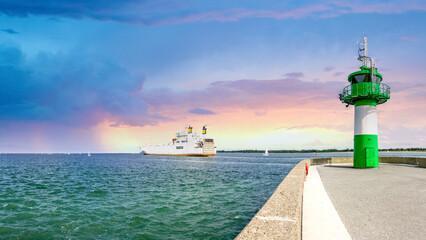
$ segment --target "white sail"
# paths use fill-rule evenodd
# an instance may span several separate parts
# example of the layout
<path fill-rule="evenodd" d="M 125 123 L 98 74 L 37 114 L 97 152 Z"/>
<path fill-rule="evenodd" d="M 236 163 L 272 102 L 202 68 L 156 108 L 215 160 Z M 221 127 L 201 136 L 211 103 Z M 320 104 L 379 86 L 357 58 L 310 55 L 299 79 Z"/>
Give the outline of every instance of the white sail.
<path fill-rule="evenodd" d="M 268 149 L 266 149 L 264 154 L 262 155 L 265 156 L 269 156 Z"/>

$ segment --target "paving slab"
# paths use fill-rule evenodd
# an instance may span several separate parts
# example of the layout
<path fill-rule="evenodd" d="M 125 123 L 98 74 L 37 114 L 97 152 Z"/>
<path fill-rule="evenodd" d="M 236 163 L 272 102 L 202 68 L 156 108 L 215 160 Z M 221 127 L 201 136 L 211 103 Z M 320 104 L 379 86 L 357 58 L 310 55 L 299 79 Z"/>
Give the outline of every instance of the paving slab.
<path fill-rule="evenodd" d="M 362 239 L 426 239 L 426 169 L 408 165 L 396 164 L 380 164 L 380 168 L 368 169 L 356 169 L 347 164 L 337 164 L 335 165 L 327 165 L 317 166 L 317 170 L 320 176 L 324 187 L 329 197 L 351 237 L 355 240 Z"/>

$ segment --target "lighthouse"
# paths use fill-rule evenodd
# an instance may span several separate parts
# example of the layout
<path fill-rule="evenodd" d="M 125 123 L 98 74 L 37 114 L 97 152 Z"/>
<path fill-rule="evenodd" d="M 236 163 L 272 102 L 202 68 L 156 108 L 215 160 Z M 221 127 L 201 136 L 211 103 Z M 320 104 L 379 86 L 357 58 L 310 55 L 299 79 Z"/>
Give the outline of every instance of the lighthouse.
<path fill-rule="evenodd" d="M 364 34 L 362 46 L 359 46 L 358 53 L 359 55 L 358 60 L 362 62 L 361 70 L 351 73 L 348 77 L 349 85 L 345 87 L 339 97 L 342 103 L 355 106 L 354 129 L 354 147 L 353 168 L 374 168 L 379 166 L 378 145 L 377 110 L 377 106 L 386 102 L 390 97 L 390 87 L 382 83 L 383 77 L 377 70 L 374 59 L 368 56 L 367 39 Z"/>

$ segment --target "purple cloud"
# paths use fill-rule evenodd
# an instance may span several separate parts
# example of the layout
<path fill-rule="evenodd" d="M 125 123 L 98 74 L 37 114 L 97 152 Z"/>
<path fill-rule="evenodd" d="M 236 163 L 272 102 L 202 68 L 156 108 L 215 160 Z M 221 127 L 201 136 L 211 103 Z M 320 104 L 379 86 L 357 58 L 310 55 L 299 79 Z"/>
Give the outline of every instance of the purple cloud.
<path fill-rule="evenodd" d="M 328 72 L 334 70 L 334 67 L 332 66 L 328 66 L 323 69 L 324 72 Z"/>
<path fill-rule="evenodd" d="M 293 73 L 288 73 L 284 75 L 285 77 L 294 78 L 300 78 L 304 77 L 304 73 L 302 72 L 291 72 Z"/>
<path fill-rule="evenodd" d="M 340 76 L 344 74 L 344 72 L 337 72 L 332 75 L 335 77 Z"/>
<path fill-rule="evenodd" d="M 268 80 L 248 80 L 222 81 L 214 82 L 204 89 L 175 92 L 169 89 L 155 89 L 144 92 L 144 99 L 151 107 L 158 110 L 164 108 L 173 108 L 173 110 L 192 107 L 195 101 L 200 108 L 207 109 L 218 109 L 241 108 L 258 110 L 267 107 L 291 107 L 296 106 L 301 107 L 306 106 L 311 108 L 313 104 L 319 108 L 326 107 L 329 101 L 338 101 L 336 96 L 346 84 L 343 82 L 312 82 L 302 81 L 297 78 L 284 78 L 286 79 Z"/>
<path fill-rule="evenodd" d="M 189 113 L 203 115 L 211 115 L 215 114 L 214 112 L 207 109 L 199 108 L 193 108 L 195 109 L 191 109 L 187 112 Z"/>
<path fill-rule="evenodd" d="M 422 127 L 418 128 L 410 126 L 405 126 L 402 124 L 392 126 L 388 126 L 383 124 L 379 126 L 380 134 L 380 144 L 385 148 L 399 146 L 397 147 L 404 148 L 424 146 L 426 143 L 426 127 Z"/>

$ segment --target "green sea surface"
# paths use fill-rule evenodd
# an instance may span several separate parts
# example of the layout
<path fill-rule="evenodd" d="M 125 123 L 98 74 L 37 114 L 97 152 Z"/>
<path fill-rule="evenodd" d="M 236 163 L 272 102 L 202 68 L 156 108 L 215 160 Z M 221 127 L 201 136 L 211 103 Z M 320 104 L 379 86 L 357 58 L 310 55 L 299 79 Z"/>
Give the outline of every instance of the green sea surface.
<path fill-rule="evenodd" d="M 145 156 L 137 154 L 95 154 L 91 156 L 75 154 L 0 154 L 0 239 L 234 239 L 263 205 L 292 168 L 302 159 L 313 157 L 315 154 L 270 154 L 269 158 L 259 154 L 223 153 L 210 158 Z M 351 156 L 346 153 L 341 156 Z"/>

